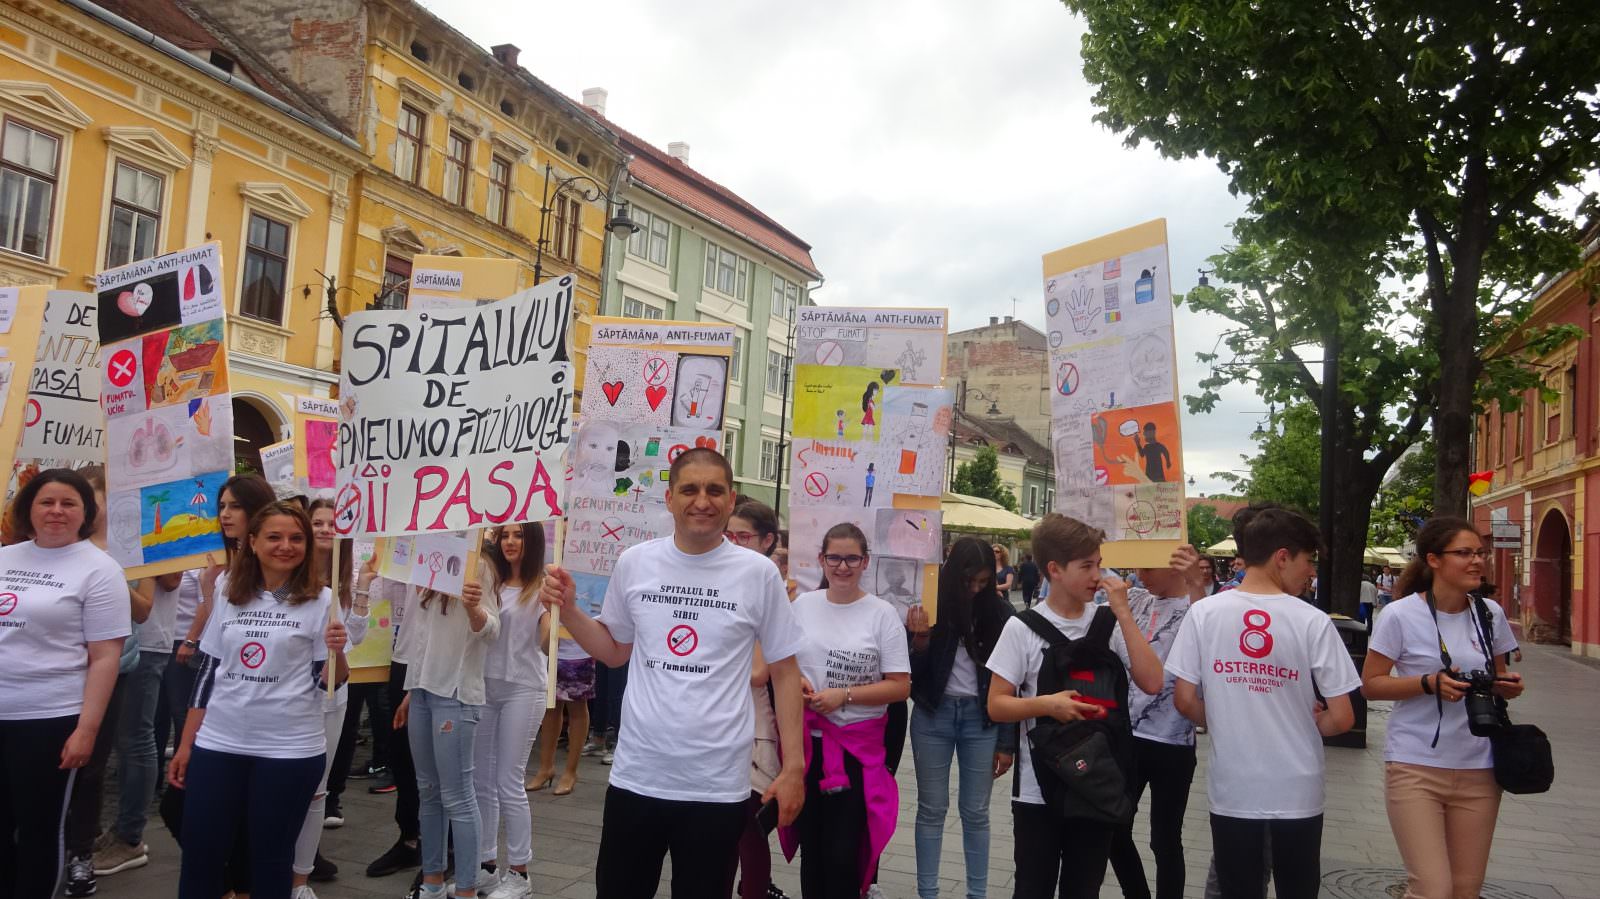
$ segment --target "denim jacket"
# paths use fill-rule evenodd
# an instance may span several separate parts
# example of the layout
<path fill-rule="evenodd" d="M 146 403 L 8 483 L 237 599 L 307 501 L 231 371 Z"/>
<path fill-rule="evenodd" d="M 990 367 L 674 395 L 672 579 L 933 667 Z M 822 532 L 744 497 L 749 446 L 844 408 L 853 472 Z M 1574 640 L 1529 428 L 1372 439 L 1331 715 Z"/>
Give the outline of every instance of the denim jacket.
<path fill-rule="evenodd" d="M 942 703 L 953 667 L 959 640 L 946 622 L 942 618 L 931 630 L 925 647 L 919 650 L 914 639 L 911 644 L 911 698 L 917 705 L 935 709 Z M 991 675 L 986 666 L 987 659 L 997 643 L 1006 622 L 1015 613 L 1009 603 L 992 593 L 974 611 L 974 632 L 977 654 L 973 658 L 977 671 L 979 699 L 987 726 L 995 726 L 987 711 L 987 699 Z M 1008 724 L 1001 727 L 997 751 L 1015 754 L 1018 740 L 1017 724 Z"/>

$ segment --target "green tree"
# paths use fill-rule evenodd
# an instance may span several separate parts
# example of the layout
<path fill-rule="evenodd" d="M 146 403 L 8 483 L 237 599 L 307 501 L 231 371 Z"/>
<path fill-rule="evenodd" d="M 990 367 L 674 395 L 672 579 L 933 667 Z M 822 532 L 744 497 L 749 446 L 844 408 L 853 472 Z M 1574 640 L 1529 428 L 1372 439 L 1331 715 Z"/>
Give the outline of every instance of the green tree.
<path fill-rule="evenodd" d="M 1438 445 L 1433 504 L 1440 513 L 1464 514 L 1476 388 L 1483 380 L 1484 321 L 1520 317 L 1523 298 L 1540 274 L 1568 270 L 1579 257 L 1573 216 L 1556 202 L 1600 165 L 1600 37 L 1591 3 L 1533 0 L 1421 5 L 1403 0 L 1327 0 L 1242 4 L 1226 0 L 1063 0 L 1089 22 L 1083 45 L 1086 77 L 1096 86 L 1097 120 L 1172 157 L 1211 156 L 1249 203 L 1254 237 L 1293 240 L 1321 265 L 1343 256 L 1323 290 L 1308 299 L 1339 304 L 1301 311 L 1334 322 L 1352 321 L 1365 291 L 1350 292 L 1346 273 L 1374 274 L 1369 263 L 1415 253 L 1420 281 L 1414 339 L 1438 358 L 1411 388 L 1427 410 Z"/>
<path fill-rule="evenodd" d="M 952 492 L 992 500 L 1012 512 L 1017 511 L 1017 499 L 1011 488 L 1001 483 L 998 470 L 998 454 L 992 446 L 984 445 L 977 452 L 973 459 L 959 465 L 952 483 Z"/>
<path fill-rule="evenodd" d="M 1412 540 L 1422 521 L 1432 516 L 1433 502 L 1432 482 L 1436 464 L 1434 444 L 1430 437 L 1426 437 L 1399 461 L 1392 476 L 1379 490 L 1369 524 L 1369 544 L 1375 546 L 1399 546 Z"/>
<path fill-rule="evenodd" d="M 1301 401 L 1274 414 L 1266 429 L 1255 434 L 1259 449 L 1255 456 L 1241 456 L 1249 467 L 1246 476 L 1218 472 L 1214 476 L 1235 484 L 1235 490 L 1255 502 L 1273 502 L 1302 513 L 1315 520 L 1319 513 L 1318 473 L 1320 468 L 1320 418 L 1315 405 Z"/>
<path fill-rule="evenodd" d="M 1186 519 L 1189 542 L 1194 546 L 1203 550 L 1231 536 L 1231 521 L 1220 516 L 1214 506 L 1203 503 L 1197 503 L 1188 509 Z"/>

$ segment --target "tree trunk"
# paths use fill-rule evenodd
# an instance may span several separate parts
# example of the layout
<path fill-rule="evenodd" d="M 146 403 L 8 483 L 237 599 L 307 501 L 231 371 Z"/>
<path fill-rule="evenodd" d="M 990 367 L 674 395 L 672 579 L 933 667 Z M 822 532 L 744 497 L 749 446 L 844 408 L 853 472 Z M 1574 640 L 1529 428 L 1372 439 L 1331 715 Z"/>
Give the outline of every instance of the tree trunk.
<path fill-rule="evenodd" d="M 1438 459 L 1434 487 L 1434 515 L 1467 517 L 1467 481 L 1472 464 L 1473 413 L 1475 389 L 1480 367 L 1478 356 L 1478 291 L 1483 258 L 1491 238 L 1486 163 L 1480 156 L 1469 160 L 1463 180 L 1459 230 L 1452 251 L 1448 283 L 1437 283 L 1440 273 L 1429 273 L 1432 312 L 1439 336 L 1438 349 L 1439 365 L 1437 402 L 1432 419 Z"/>
<path fill-rule="evenodd" d="M 1380 477 L 1371 471 L 1372 465 L 1365 458 L 1366 447 L 1352 437 L 1355 430 L 1355 410 L 1342 402 L 1338 411 L 1342 425 L 1334 443 L 1333 488 L 1325 492 L 1323 502 L 1331 506 L 1332 531 L 1323 535 L 1329 557 L 1328 583 L 1324 590 L 1323 607 L 1328 611 L 1354 617 L 1357 613 L 1371 507 L 1377 493 Z"/>

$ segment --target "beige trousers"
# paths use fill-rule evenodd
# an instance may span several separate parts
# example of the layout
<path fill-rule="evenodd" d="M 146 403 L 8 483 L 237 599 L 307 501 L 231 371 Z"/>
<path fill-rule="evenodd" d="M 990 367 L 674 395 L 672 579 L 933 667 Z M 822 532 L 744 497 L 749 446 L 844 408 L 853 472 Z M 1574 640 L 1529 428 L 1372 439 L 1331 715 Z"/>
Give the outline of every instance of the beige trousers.
<path fill-rule="evenodd" d="M 1484 879 L 1502 793 L 1491 769 L 1452 769 L 1393 762 L 1386 763 L 1386 805 L 1391 827 L 1409 876 L 1406 899 L 1478 899 Z"/>

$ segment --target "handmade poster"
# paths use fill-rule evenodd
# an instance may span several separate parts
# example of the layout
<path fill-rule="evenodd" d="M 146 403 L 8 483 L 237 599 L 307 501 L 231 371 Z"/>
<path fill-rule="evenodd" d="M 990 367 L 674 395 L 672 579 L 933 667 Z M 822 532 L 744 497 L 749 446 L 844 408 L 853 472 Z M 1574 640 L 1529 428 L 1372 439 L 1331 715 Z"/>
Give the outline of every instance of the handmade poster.
<path fill-rule="evenodd" d="M 797 314 L 793 401 L 793 441 L 790 448 L 789 506 L 791 575 L 803 589 L 814 589 L 823 574 L 817 559 L 825 532 L 840 522 L 855 523 L 867 535 L 871 560 L 864 584 L 890 590 L 903 607 L 926 601 L 931 615 L 943 542 L 940 502 L 946 483 L 953 392 L 941 387 L 948 313 L 939 309 L 841 308 L 802 307 Z"/>
<path fill-rule="evenodd" d="M 43 308 L 22 419 L 23 427 L 12 470 L 8 496 L 34 472 L 55 467 L 76 467 L 106 461 L 105 418 L 100 405 L 101 359 L 95 295 L 83 292 L 22 288 L 23 303 L 18 308 L 19 324 L 13 328 L 13 335 L 28 334 L 24 318 L 30 315 L 34 304 L 29 291 L 42 291 Z M 20 351 L 13 350 L 8 357 L 17 361 Z"/>
<path fill-rule="evenodd" d="M 221 256 L 219 243 L 212 242 L 102 272 L 96 275 L 96 285 L 100 338 L 103 343 L 112 343 L 132 337 L 164 330 L 180 325 L 219 320 L 223 317 Z"/>
<path fill-rule="evenodd" d="M 567 470 L 569 498 L 563 565 L 580 577 L 580 603 L 597 612 L 609 576 L 623 550 L 672 532 L 672 518 L 665 505 L 671 462 L 684 452 L 699 447 L 722 451 L 722 429 L 734 328 L 724 325 L 598 317 L 593 323 L 586 363 L 584 404 Z"/>
<path fill-rule="evenodd" d="M 516 259 L 429 255 L 425 254 L 412 257 L 412 273 L 406 305 L 410 309 L 440 309 L 465 304 L 481 305 L 506 298 L 519 290 L 520 264 Z"/>
<path fill-rule="evenodd" d="M 438 532 L 545 519 L 561 515 L 564 459 L 570 439 L 573 395 L 567 336 L 573 309 L 573 278 L 566 276 L 490 304 L 448 310 L 364 311 L 348 316 L 343 332 L 335 526 L 343 535 L 384 536 Z"/>
<path fill-rule="evenodd" d="M 378 575 L 387 579 L 399 582 L 409 582 L 413 565 L 412 554 L 413 538 L 408 536 L 376 539 L 374 554 L 378 561 Z"/>
<path fill-rule="evenodd" d="M 1181 424 L 1179 416 L 1165 220 L 1157 220 L 1045 255 L 1043 267 L 1052 392 L 1052 441 L 1057 485 L 1055 510 L 1106 530 L 1109 539 L 1101 555 L 1111 567 L 1161 567 L 1185 536 Z"/>
<path fill-rule="evenodd" d="M 411 539 L 411 566 L 407 580 L 410 584 L 453 596 L 459 596 L 465 583 L 465 569 L 470 553 L 469 534 L 465 531 L 420 534 Z"/>
<path fill-rule="evenodd" d="M 296 444 L 292 441 L 284 441 L 264 447 L 260 450 L 262 465 L 262 476 L 276 488 L 287 490 L 296 488 L 294 465 L 294 459 L 296 452 Z"/>
<path fill-rule="evenodd" d="M 294 456 L 294 477 L 309 496 L 330 495 L 336 485 L 336 467 L 334 455 L 337 446 L 339 407 L 336 399 L 296 396 L 293 427 L 295 451 Z"/>
<path fill-rule="evenodd" d="M 218 244 L 210 243 L 101 273 L 95 277 L 99 295 L 95 309 L 100 339 L 99 406 L 106 417 L 105 440 L 117 449 L 106 460 L 109 553 L 126 569 L 130 579 L 185 570 L 205 565 L 205 555 L 223 550 L 214 504 L 218 489 L 234 470 L 234 434 L 221 294 L 223 279 Z"/>
<path fill-rule="evenodd" d="M 5 327 L 0 333 L 0 452 L 14 460 L 25 426 L 34 414 L 29 398 L 31 384 L 28 375 L 32 372 L 40 341 L 38 336 L 44 317 L 46 290 L 41 287 L 0 288 L 0 310 Z"/>

